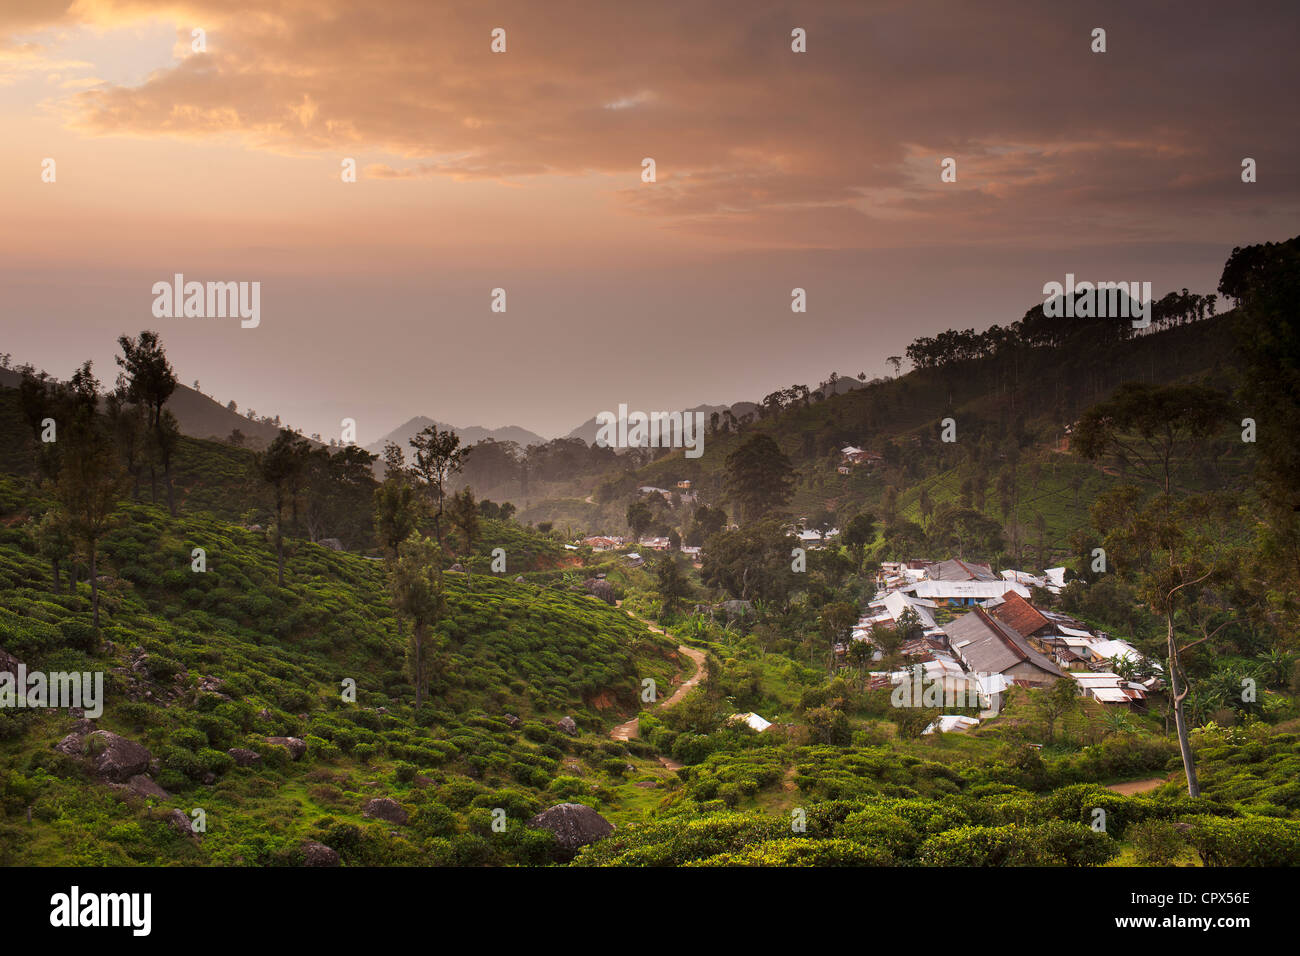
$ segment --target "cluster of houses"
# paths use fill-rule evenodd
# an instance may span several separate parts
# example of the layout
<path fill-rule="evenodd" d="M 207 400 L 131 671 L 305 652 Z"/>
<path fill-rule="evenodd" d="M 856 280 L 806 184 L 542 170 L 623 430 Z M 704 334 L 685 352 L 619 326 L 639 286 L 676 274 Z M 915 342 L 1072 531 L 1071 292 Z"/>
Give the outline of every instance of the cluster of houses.
<path fill-rule="evenodd" d="M 980 700 L 982 707 L 1012 686 L 1046 688 L 1064 676 L 1076 680 L 1080 695 L 1106 705 L 1142 708 L 1150 694 L 1162 688 L 1159 664 L 1145 660 L 1133 645 L 1096 631 L 1072 617 L 1033 603 L 1035 589 L 1057 594 L 1064 585 L 1064 568 L 1051 568 L 1039 575 L 1010 570 L 997 574 L 986 564 L 953 559 L 935 563 L 923 561 L 887 562 L 880 569 L 877 594 L 853 630 L 852 639 L 873 644 L 881 628 L 905 630 L 906 638 L 897 651 L 904 665 L 899 671 L 871 673 L 872 687 L 896 686 L 920 677 L 943 691 L 944 701 L 954 698 Z M 948 713 L 934 722 L 925 732 L 970 729 L 979 719 Z M 1150 674 L 1142 680 L 1128 680 L 1114 670 Z M 883 651 L 876 646 L 873 659 L 883 660 Z"/>
<path fill-rule="evenodd" d="M 884 460 L 880 454 L 851 445 L 840 449 L 841 461 L 837 469 L 838 473 L 845 475 L 850 474 L 854 468 L 864 466 L 870 469 Z"/>
<path fill-rule="evenodd" d="M 579 543 L 588 547 L 594 552 L 608 552 L 622 549 L 632 543 L 629 539 L 618 536 L 596 535 L 582 538 Z M 638 548 L 661 552 L 669 551 L 671 544 L 670 538 L 662 536 L 641 537 L 635 544 Z M 702 548 L 698 546 L 683 546 L 678 549 L 680 553 L 690 558 L 697 565 L 702 561 Z M 629 552 L 624 556 L 629 566 L 638 567 L 644 564 L 644 557 L 638 552 Z M 576 550 L 577 545 L 566 545 L 567 549 Z"/>
<path fill-rule="evenodd" d="M 640 496 L 661 496 L 665 502 L 671 503 L 674 493 L 678 495 L 681 503 L 689 505 L 697 503 L 698 495 L 693 489 L 692 480 L 684 479 L 676 482 L 676 490 L 647 485 L 638 487 L 637 491 Z"/>

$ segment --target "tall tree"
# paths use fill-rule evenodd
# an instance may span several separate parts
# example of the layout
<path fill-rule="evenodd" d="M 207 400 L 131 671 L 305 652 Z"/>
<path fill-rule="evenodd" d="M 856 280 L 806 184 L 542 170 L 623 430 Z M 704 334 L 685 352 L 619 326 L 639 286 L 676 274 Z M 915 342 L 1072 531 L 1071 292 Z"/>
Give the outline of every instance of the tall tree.
<path fill-rule="evenodd" d="M 866 548 L 874 541 L 876 532 L 874 515 L 864 512 L 850 520 L 844 532 L 844 541 L 854 559 L 855 569 L 860 571 Z"/>
<path fill-rule="evenodd" d="M 66 516 L 56 509 L 51 509 L 33 526 L 33 539 L 39 554 L 50 562 L 52 571 L 53 594 L 61 593 L 60 571 L 62 564 L 71 559 L 75 544 Z"/>
<path fill-rule="evenodd" d="M 35 448 L 35 455 L 38 477 L 53 480 L 58 474 L 58 443 L 43 441 L 46 419 L 55 419 L 57 438 L 58 409 L 61 399 L 59 388 L 46 372 L 37 372 L 28 364 L 21 368 L 21 380 L 19 386 L 19 404 L 24 419 L 31 430 Z"/>
<path fill-rule="evenodd" d="M 635 539 L 639 540 L 641 536 L 650 525 L 653 520 L 653 514 L 647 504 L 643 501 L 638 500 L 629 503 L 626 513 L 626 521 Z"/>
<path fill-rule="evenodd" d="M 256 466 L 261 477 L 272 488 L 276 514 L 277 586 L 284 587 L 284 557 L 283 534 L 284 512 L 298 485 L 299 477 L 306 462 L 306 454 L 311 448 L 304 438 L 287 429 L 282 429 L 277 437 L 266 450 L 256 457 Z"/>
<path fill-rule="evenodd" d="M 98 384 L 91 373 L 91 362 L 86 362 L 72 378 L 68 421 L 60 443 L 64 446 L 61 455 L 57 492 L 62 518 L 71 536 L 83 545 L 88 560 L 92 595 L 93 625 L 97 633 L 100 625 L 100 610 L 97 561 L 99 542 L 113 524 L 114 514 L 124 490 L 125 480 L 118 458 L 102 422 L 96 414 Z"/>
<path fill-rule="evenodd" d="M 1244 415 L 1255 420 L 1258 432 L 1255 450 L 1257 457 L 1256 482 L 1263 504 L 1264 528 L 1255 572 L 1260 592 L 1270 596 L 1261 612 L 1280 639 L 1293 643 L 1300 628 L 1300 440 L 1300 315 L 1296 315 L 1300 294 L 1300 236 L 1282 243 L 1236 249 L 1224 270 L 1220 290 L 1240 300 L 1234 338 L 1245 360 L 1242 366 Z"/>
<path fill-rule="evenodd" d="M 677 557 L 670 553 L 662 556 L 657 566 L 657 587 L 662 603 L 662 612 L 665 616 L 670 613 L 675 612 L 683 599 L 690 597 L 692 591 L 689 580 L 682 572 Z"/>
<path fill-rule="evenodd" d="M 149 439 L 148 423 L 144 406 L 130 401 L 126 388 L 120 387 L 106 397 L 105 408 L 114 443 L 118 450 L 124 469 L 131 480 L 131 496 L 133 500 L 138 499 L 141 474 L 146 454 L 146 446 Z"/>
<path fill-rule="evenodd" d="M 443 559 L 441 549 L 429 539 L 413 535 L 399 546 L 397 559 L 391 563 L 389 585 L 393 608 L 400 617 L 410 623 L 411 633 L 407 651 L 408 674 L 415 688 L 417 709 L 423 705 L 436 650 L 435 629 L 447 613 L 442 567 Z"/>
<path fill-rule="evenodd" d="M 451 430 L 441 432 L 431 423 L 408 442 L 415 451 L 414 471 L 424 483 L 433 507 L 432 513 L 437 541 L 441 549 L 443 541 L 441 525 L 444 509 L 447 482 L 462 466 L 471 449 L 461 449 L 459 436 Z"/>
<path fill-rule="evenodd" d="M 395 560 L 400 544 L 414 532 L 419 523 L 420 505 L 414 488 L 406 481 L 391 474 L 374 493 L 374 523 L 376 535 L 387 556 Z"/>
<path fill-rule="evenodd" d="M 1205 386 L 1190 384 L 1158 386 L 1130 382 L 1120 386 L 1110 400 L 1094 406 L 1084 414 L 1075 430 L 1074 447 L 1082 456 L 1094 460 L 1113 454 L 1125 468 L 1131 468 L 1141 477 L 1159 486 L 1165 495 L 1170 495 L 1181 465 L 1185 466 L 1202 441 L 1224 428 L 1231 415 L 1231 404 L 1224 394 Z"/>
<path fill-rule="evenodd" d="M 763 432 L 753 435 L 726 458 L 726 487 L 729 498 L 738 505 L 744 521 L 751 522 L 780 512 L 792 497 L 795 481 L 794 467 L 773 438 Z"/>
<path fill-rule="evenodd" d="M 467 487 L 452 496 L 450 508 L 450 517 L 461 538 L 463 564 L 466 570 L 467 584 L 469 585 L 475 545 L 480 535 L 479 508 L 471 489 Z"/>
<path fill-rule="evenodd" d="M 1130 383 L 1120 388 L 1113 398 L 1090 409 L 1080 421 L 1076 449 L 1091 460 L 1113 453 L 1157 487 L 1155 495 L 1147 495 L 1136 485 L 1120 486 L 1093 505 L 1093 524 L 1102 535 L 1107 561 L 1135 584 L 1153 612 L 1166 622 L 1166 657 L 1175 723 L 1190 796 L 1200 796 L 1185 704 L 1191 689 L 1182 660 L 1184 652 L 1211 639 L 1226 621 L 1210 632 L 1207 617 L 1196 613 L 1215 587 L 1226 585 L 1232 562 L 1225 552 L 1224 518 L 1230 505 L 1212 496 L 1192 495 L 1176 498 L 1173 492 L 1179 462 L 1187 461 L 1199 443 L 1227 425 L 1232 410 L 1224 395 L 1202 386 L 1182 385 L 1155 387 Z M 1200 621 L 1201 638 L 1184 644 L 1177 631 L 1192 619 Z"/>
<path fill-rule="evenodd" d="M 147 411 L 148 427 L 153 438 L 150 466 L 152 501 L 157 502 L 156 462 L 161 462 L 170 512 L 175 516 L 175 505 L 171 474 L 171 462 L 178 436 L 174 418 L 169 422 L 165 419 L 163 407 L 177 386 L 177 379 L 156 332 L 145 330 L 138 337 L 122 336 L 117 340 L 123 354 L 115 359 L 123 371 L 119 379 L 119 386 L 129 400 L 143 405 Z"/>
<path fill-rule="evenodd" d="M 752 523 L 740 529 L 723 531 L 711 538 L 703 559 L 702 578 L 707 586 L 724 588 L 736 598 L 743 600 L 758 599 L 784 605 L 795 588 L 799 575 L 792 571 L 791 553 L 797 541 L 781 521 L 771 519 Z"/>
<path fill-rule="evenodd" d="M 849 639 L 851 627 L 858 622 L 860 614 L 856 605 L 849 602 L 832 602 L 824 607 L 818 618 L 820 627 L 823 635 L 829 643 L 828 671 L 834 673 L 836 662 L 835 647 Z"/>

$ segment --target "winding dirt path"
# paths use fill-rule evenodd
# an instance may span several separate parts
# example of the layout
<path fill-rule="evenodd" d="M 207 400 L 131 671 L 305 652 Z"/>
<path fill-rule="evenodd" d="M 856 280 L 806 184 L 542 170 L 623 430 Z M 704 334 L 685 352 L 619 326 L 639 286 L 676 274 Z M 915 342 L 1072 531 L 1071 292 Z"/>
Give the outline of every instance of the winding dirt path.
<path fill-rule="evenodd" d="M 679 645 L 677 651 L 691 659 L 695 665 L 695 673 L 680 684 L 672 695 L 658 704 L 659 708 L 664 709 L 674 706 L 678 703 L 708 675 L 706 657 L 703 652 L 685 645 Z M 611 739 L 623 741 L 637 738 L 639 734 L 639 717 L 635 717 L 630 720 L 615 727 L 610 733 Z M 649 621 L 627 611 L 630 616 L 644 624 L 653 632 L 667 636 L 664 631 Z M 666 767 L 673 770 L 680 769 L 682 765 L 661 756 L 659 761 Z"/>
<path fill-rule="evenodd" d="M 1105 788 L 1122 795 L 1131 795 L 1150 791 L 1170 781 L 1165 778 L 1152 778 L 1144 780 L 1126 782 L 1108 786 Z"/>

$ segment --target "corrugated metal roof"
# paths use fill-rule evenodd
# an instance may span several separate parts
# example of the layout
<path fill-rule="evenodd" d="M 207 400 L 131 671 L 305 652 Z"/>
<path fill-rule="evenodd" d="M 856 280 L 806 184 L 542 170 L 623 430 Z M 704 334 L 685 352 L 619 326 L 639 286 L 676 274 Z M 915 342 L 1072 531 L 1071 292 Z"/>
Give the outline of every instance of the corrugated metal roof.
<path fill-rule="evenodd" d="M 1024 661 L 1050 675 L 1064 677 L 1064 672 L 1046 657 L 1033 649 L 1023 637 L 985 612 L 977 609 L 944 626 L 954 648 L 959 648 L 962 657 L 971 670 L 989 673 L 1001 673 Z"/>

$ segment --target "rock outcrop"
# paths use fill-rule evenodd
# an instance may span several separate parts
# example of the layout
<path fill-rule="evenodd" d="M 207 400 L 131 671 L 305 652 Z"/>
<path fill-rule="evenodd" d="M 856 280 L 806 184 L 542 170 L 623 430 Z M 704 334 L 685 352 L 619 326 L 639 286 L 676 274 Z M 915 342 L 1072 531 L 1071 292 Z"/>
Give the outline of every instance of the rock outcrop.
<path fill-rule="evenodd" d="M 285 747 L 289 752 L 291 759 L 296 761 L 306 754 L 307 748 L 306 742 L 299 738 L 293 737 L 274 736 L 265 738 L 268 744 Z"/>
<path fill-rule="evenodd" d="M 528 826 L 548 830 L 554 834 L 558 845 L 566 850 L 573 851 L 604 838 L 614 831 L 613 826 L 594 809 L 581 804 L 563 803 L 552 807 L 536 815 L 528 821 Z"/>
<path fill-rule="evenodd" d="M 407 811 L 395 800 L 385 797 L 369 799 L 362 812 L 364 816 L 401 825 L 405 825 L 408 821 Z"/>
<path fill-rule="evenodd" d="M 229 748 L 227 753 L 234 761 L 237 766 L 242 767 L 256 766 L 260 764 L 262 759 L 261 755 L 249 749 L 240 747 Z"/>
<path fill-rule="evenodd" d="M 315 841 L 306 841 L 302 847 L 304 858 L 304 865 L 311 867 L 335 867 L 340 865 L 340 858 L 338 853 L 330 847 Z"/>

